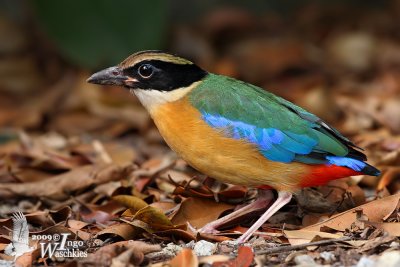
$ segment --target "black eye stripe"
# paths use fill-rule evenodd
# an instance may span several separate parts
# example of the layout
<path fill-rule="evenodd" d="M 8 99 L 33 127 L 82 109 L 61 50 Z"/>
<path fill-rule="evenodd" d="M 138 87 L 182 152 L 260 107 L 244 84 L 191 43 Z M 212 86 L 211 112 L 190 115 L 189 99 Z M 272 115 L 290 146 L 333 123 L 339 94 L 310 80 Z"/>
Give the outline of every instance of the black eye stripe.
<path fill-rule="evenodd" d="M 178 88 L 190 86 L 191 84 L 204 78 L 207 74 L 207 72 L 203 70 L 195 64 L 180 64 L 158 60 L 145 60 L 123 70 L 124 74 L 129 76 L 138 80 L 139 81 L 135 84 L 135 88 L 146 89 L 153 89 L 163 91 L 170 91 Z M 151 75 L 147 76 L 148 73 L 141 73 L 143 70 L 143 66 L 151 66 L 153 71 Z"/>

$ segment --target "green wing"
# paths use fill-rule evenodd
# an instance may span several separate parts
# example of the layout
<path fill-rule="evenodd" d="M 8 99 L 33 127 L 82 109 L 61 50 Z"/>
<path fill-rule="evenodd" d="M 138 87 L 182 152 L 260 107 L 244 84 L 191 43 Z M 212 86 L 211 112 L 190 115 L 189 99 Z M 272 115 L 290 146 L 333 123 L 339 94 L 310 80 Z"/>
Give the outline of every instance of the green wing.
<path fill-rule="evenodd" d="M 336 130 L 330 127 L 316 116 L 297 106 L 258 87 L 224 76 L 209 74 L 198 87 L 189 94 L 189 100 L 202 114 L 205 121 L 211 126 L 217 128 L 222 128 L 229 137 L 246 140 L 257 145 L 261 153 L 270 160 L 285 162 L 297 161 L 312 164 L 327 162 L 325 155 L 346 156 L 351 152 L 352 156 L 362 159 L 366 158 L 362 153 L 352 148 L 353 144 Z"/>

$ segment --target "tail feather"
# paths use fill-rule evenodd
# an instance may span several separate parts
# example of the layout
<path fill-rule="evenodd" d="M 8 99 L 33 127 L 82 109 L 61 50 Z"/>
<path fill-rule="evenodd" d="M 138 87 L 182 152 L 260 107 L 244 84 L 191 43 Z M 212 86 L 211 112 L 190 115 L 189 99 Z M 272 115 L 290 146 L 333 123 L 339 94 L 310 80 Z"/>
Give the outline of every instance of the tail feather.
<path fill-rule="evenodd" d="M 363 161 L 353 158 L 348 157 L 330 156 L 326 156 L 327 161 L 328 160 L 329 164 L 334 164 L 334 165 L 346 167 L 358 172 L 369 175 L 376 176 L 380 175 L 380 171 L 374 167 Z"/>
<path fill-rule="evenodd" d="M 379 176 L 381 173 L 382 172 L 373 166 L 367 163 L 365 163 L 366 165 L 362 170 L 361 172 L 368 175 L 375 176 Z"/>

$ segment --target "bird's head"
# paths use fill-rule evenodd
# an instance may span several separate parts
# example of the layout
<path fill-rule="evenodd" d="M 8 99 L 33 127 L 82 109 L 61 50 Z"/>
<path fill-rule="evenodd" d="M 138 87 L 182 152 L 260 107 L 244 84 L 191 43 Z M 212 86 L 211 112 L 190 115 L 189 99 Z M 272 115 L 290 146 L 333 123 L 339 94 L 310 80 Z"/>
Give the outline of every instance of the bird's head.
<path fill-rule="evenodd" d="M 137 96 L 144 106 L 149 109 L 156 105 L 177 100 L 183 96 L 200 82 L 208 73 L 190 61 L 176 56 L 158 51 L 143 51 L 133 54 L 127 58 L 117 66 L 107 68 L 92 75 L 86 82 L 104 85 L 115 85 L 122 86 L 128 89 Z"/>

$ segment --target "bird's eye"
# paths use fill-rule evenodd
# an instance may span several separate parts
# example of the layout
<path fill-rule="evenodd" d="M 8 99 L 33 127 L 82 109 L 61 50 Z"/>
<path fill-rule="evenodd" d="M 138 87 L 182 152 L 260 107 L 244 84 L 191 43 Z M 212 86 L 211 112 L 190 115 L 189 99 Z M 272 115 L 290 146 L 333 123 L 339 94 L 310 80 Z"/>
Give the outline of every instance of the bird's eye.
<path fill-rule="evenodd" d="M 154 70 L 153 66 L 148 64 L 143 64 L 145 65 L 141 65 L 138 69 L 138 73 L 141 77 L 146 79 L 151 77 L 153 75 L 154 71 Z"/>

